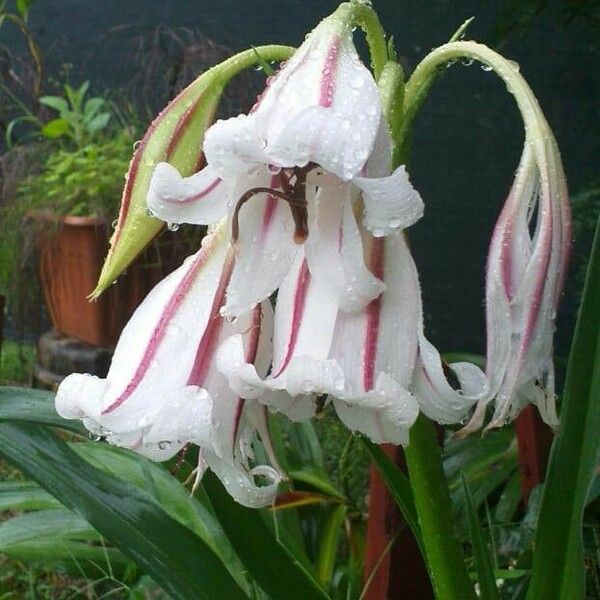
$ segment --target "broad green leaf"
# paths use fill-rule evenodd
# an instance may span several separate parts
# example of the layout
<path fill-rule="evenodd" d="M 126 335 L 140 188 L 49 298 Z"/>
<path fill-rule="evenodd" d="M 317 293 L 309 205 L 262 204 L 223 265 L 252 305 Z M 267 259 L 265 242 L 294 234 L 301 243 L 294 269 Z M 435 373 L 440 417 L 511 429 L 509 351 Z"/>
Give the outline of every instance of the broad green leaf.
<path fill-rule="evenodd" d="M 107 126 L 111 116 L 110 113 L 101 113 L 92 118 L 87 124 L 87 127 L 90 132 L 95 132 L 100 130 Z"/>
<path fill-rule="evenodd" d="M 278 542 L 264 522 L 259 511 L 247 508 L 237 503 L 230 497 L 216 477 L 210 472 L 203 477 L 203 484 L 211 501 L 214 510 L 228 537 L 247 570 L 265 592 L 274 599 L 284 598 L 288 600 L 326 599 L 328 596 L 315 579 L 285 547 Z"/>
<path fill-rule="evenodd" d="M 11 545 L 29 542 L 46 537 L 52 537 L 58 541 L 61 539 L 100 541 L 101 537 L 87 521 L 73 512 L 63 508 L 37 511 L 24 513 L 11 518 L 0 524 L 0 552 L 6 552 Z"/>
<path fill-rule="evenodd" d="M 331 511 L 323 532 L 321 544 L 317 560 L 317 580 L 326 588 L 330 585 L 336 561 L 341 530 L 346 514 L 346 505 L 340 505 Z"/>
<path fill-rule="evenodd" d="M 39 99 L 39 101 L 41 104 L 49 107 L 55 110 L 61 114 L 69 110 L 69 106 L 67 101 L 63 98 L 59 96 L 44 96 Z"/>
<path fill-rule="evenodd" d="M 415 505 L 410 482 L 407 478 L 379 447 L 363 436 L 363 441 L 370 455 L 394 500 L 398 506 L 405 520 L 409 526 L 422 552 L 424 553 L 421 530 L 419 524 Z"/>
<path fill-rule="evenodd" d="M 63 507 L 54 497 L 34 483 L 27 481 L 4 481 L 0 483 L 0 511 L 14 510 L 37 510 Z"/>
<path fill-rule="evenodd" d="M 86 120 L 92 119 L 98 112 L 106 103 L 106 99 L 99 97 L 94 97 L 96 98 L 91 98 L 85 102 L 84 109 L 84 116 Z"/>
<path fill-rule="evenodd" d="M 466 477 L 462 472 L 461 477 L 465 502 L 470 540 L 473 556 L 475 560 L 480 596 L 483 600 L 498 600 L 499 596 L 495 581 L 492 563 L 485 538 L 473 500 Z"/>
<path fill-rule="evenodd" d="M 180 93 L 154 120 L 134 152 L 124 187 L 117 225 L 111 240 L 111 245 L 96 288 L 91 295 L 96 298 L 116 279 L 164 227 L 164 223 L 156 218 L 148 216 L 146 200 L 152 174 L 157 163 L 165 161 L 176 167 L 182 176 L 189 176 L 199 168 L 204 133 L 213 120 L 223 91 L 229 80 L 240 72 L 257 63 L 257 50 L 265 61 L 286 60 L 294 50 L 285 46 L 264 46 L 237 54 L 205 72 Z"/>
<path fill-rule="evenodd" d="M 87 432 L 79 420 L 65 420 L 57 414 L 54 407 L 54 394 L 46 391 L 14 387 L 0 387 L 0 422 L 6 420 L 17 420 L 54 426 L 87 436 Z"/>
<path fill-rule="evenodd" d="M 242 586 L 246 583 L 242 576 L 243 567 L 218 521 L 212 512 L 195 498 L 190 496 L 189 491 L 163 467 L 129 451 L 98 442 L 70 444 L 71 448 L 80 456 L 97 468 L 116 478 L 131 483 L 147 493 L 172 517 L 198 535 L 221 559 L 237 582 Z"/>
<path fill-rule="evenodd" d="M 43 136 L 49 139 L 54 139 L 66 135 L 69 131 L 70 126 L 69 123 L 66 119 L 61 117 L 62 118 L 57 118 L 45 123 L 41 130 Z"/>
<path fill-rule="evenodd" d="M 96 578 L 106 572 L 116 572 L 121 575 L 131 562 L 119 551 L 114 548 L 106 547 L 98 533 L 82 518 L 74 513 L 62 507 L 58 509 L 24 513 L 3 521 L 0 525 L 0 553 L 22 562 L 33 563 L 46 567 L 61 568 L 77 575 L 85 574 Z"/>
<path fill-rule="evenodd" d="M 101 534 L 124 553 L 133 559 L 175 599 L 188 600 L 192 598 L 217 600 L 247 598 L 243 592 L 231 577 L 222 563 L 203 540 L 166 513 L 149 494 L 129 483 L 112 477 L 93 467 L 77 455 L 66 443 L 39 425 L 19 423 L 0 423 L 0 453 L 52 494 L 66 506 L 81 515 Z"/>
<path fill-rule="evenodd" d="M 552 447 L 536 535 L 534 560 L 528 598 L 532 600 L 543 599 L 568 600 L 585 597 L 585 573 L 583 559 L 582 524 L 584 506 L 599 458 L 600 443 L 600 218 L 599 218 L 589 262 L 587 274 L 569 359 L 563 396 L 560 427 Z"/>

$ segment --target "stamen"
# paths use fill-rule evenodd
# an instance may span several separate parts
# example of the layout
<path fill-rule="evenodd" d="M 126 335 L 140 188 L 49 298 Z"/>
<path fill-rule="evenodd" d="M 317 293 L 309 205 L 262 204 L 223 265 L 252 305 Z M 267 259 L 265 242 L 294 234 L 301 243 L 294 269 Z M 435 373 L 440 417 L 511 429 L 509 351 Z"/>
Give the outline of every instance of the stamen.
<path fill-rule="evenodd" d="M 299 244 L 303 243 L 308 235 L 308 222 L 306 194 L 306 177 L 310 171 L 317 167 L 316 163 L 309 162 L 303 167 L 294 167 L 291 171 L 283 168 L 278 174 L 278 179 L 283 191 L 268 187 L 257 187 L 249 189 L 241 196 L 236 205 L 233 213 L 231 235 L 233 242 L 236 243 L 239 237 L 239 213 L 243 205 L 256 195 L 262 193 L 266 193 L 276 198 L 286 201 L 290 207 L 293 220 L 295 224 L 294 241 Z"/>
<path fill-rule="evenodd" d="M 306 212 L 306 201 L 301 198 L 297 198 L 290 196 L 279 190 L 267 187 L 257 187 L 247 190 L 240 198 L 235 207 L 232 218 L 232 227 L 231 236 L 234 243 L 239 239 L 239 213 L 243 205 L 256 195 L 262 193 L 267 193 L 288 203 L 292 209 L 292 215 L 294 208 L 303 208 Z"/>
<path fill-rule="evenodd" d="M 185 460 L 188 451 L 191 445 L 188 443 L 180 450 L 177 456 L 177 460 L 175 464 L 170 471 L 171 475 L 176 475 L 181 468 Z"/>

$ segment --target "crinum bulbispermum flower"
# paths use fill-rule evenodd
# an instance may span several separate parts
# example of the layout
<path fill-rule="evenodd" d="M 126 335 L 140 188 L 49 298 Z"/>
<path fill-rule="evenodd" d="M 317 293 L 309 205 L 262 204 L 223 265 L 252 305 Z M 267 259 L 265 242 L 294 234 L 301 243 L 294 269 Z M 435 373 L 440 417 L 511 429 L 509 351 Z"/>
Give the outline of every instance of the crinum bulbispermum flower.
<path fill-rule="evenodd" d="M 300 344 L 290 349 L 289 371 L 252 388 L 234 385 L 235 374 L 223 364 L 235 390 L 255 398 L 261 396 L 260 400 L 295 418 L 308 418 L 315 411 L 314 394 L 332 394 L 347 422 L 379 441 L 407 441 L 406 432 L 418 413 L 415 400 L 408 390 L 416 354 L 417 322 L 401 314 L 413 304 L 398 307 L 398 323 L 392 324 L 398 291 L 386 295 L 386 320 L 390 333 L 380 337 L 392 345 L 393 333 L 409 324 L 403 335 L 411 341 L 398 350 L 385 348 L 376 366 L 375 381 L 351 381 L 357 374 L 353 360 L 338 357 L 335 377 L 326 365 L 322 378 L 318 373 L 334 344 L 333 326 L 358 330 L 370 320 L 365 316 L 386 288 L 382 270 L 365 264 L 374 237 L 395 236 L 422 216 L 423 201 L 410 184 L 403 166 L 390 173 L 391 141 L 375 80 L 356 54 L 350 25 L 331 17 L 322 22 L 268 85 L 250 114 L 218 122 L 206 132 L 204 148 L 209 165 L 193 177 L 182 179 L 175 169 L 164 163 L 156 167 L 147 204 L 153 213 L 167 222 L 208 223 L 229 213 L 235 249 L 235 264 L 222 313 L 230 318 L 246 311 L 278 289 L 277 312 L 296 336 L 301 322 L 308 323 L 316 314 L 309 309 L 302 320 L 293 290 L 299 279 L 305 282 L 302 288 L 327 321 L 314 353 Z M 302 362 L 310 363 L 313 374 L 288 375 Z M 358 340 L 346 348 L 349 356 L 363 352 L 364 344 Z M 367 343 L 374 347 L 369 359 L 374 361 L 380 338 L 372 333 Z M 281 347 L 276 350 L 273 373 L 284 368 L 278 363 Z M 398 274 L 389 266 L 393 285 L 397 285 Z M 403 242 L 396 240 L 390 247 L 392 255 Z M 358 414 L 369 415 L 363 425 Z M 348 325 L 341 325 L 346 314 Z M 276 346 L 284 342 L 277 336 Z"/>
<path fill-rule="evenodd" d="M 230 215 L 237 252 L 235 265 L 223 310 L 224 315 L 235 317 L 270 295 L 278 288 L 294 263 L 302 241 L 310 275 L 320 282 L 344 311 L 359 310 L 382 292 L 385 285 L 365 267 L 362 251 L 349 244 L 338 244 L 344 211 L 355 221 L 354 210 L 336 210 L 324 219 L 314 207 L 319 188 L 306 182 L 316 173 L 325 173 L 336 177 L 340 185 L 336 194 L 348 207 L 356 202 L 361 191 L 365 209 L 364 224 L 377 235 L 386 235 L 411 225 L 422 215 L 422 200 L 410 184 L 404 166 L 390 174 L 387 154 L 378 151 L 378 147 L 389 145 L 389 133 L 382 117 L 381 102 L 373 76 L 360 60 L 352 41 L 351 23 L 335 14 L 320 23 L 280 71 L 268 81 L 268 86 L 250 113 L 216 123 L 206 132 L 204 148 L 208 164 L 204 170 L 189 178 L 181 178 L 178 172 L 166 163 L 157 166 L 150 188 L 147 207 L 164 221 L 208 224 L 226 214 Z M 367 159 L 378 155 L 384 157 L 377 176 L 364 177 Z M 340 267 L 332 278 L 331 262 Z"/>
<path fill-rule="evenodd" d="M 422 338 L 420 345 L 420 357 L 415 374 L 415 392 L 425 413 L 442 422 L 455 422 L 466 418 L 473 402 L 477 402 L 477 407 L 461 434 L 466 434 L 483 426 L 487 405 L 494 399 L 495 409 L 488 427 L 497 427 L 514 418 L 527 403 L 535 404 L 544 420 L 553 427 L 558 424 L 555 403 L 553 356 L 553 339 L 556 315 L 566 275 L 571 241 L 571 216 L 565 177 L 556 141 L 533 93 L 514 64 L 480 43 L 460 41 L 449 43 L 431 52 L 415 70 L 407 87 L 408 105 L 414 100 L 440 65 L 462 57 L 481 61 L 504 80 L 510 93 L 514 95 L 525 125 L 525 143 L 515 180 L 493 231 L 486 268 L 486 328 L 487 342 L 485 378 L 463 364 L 454 370 L 461 383 L 461 390 L 455 391 L 446 380 L 436 351 Z"/>
<path fill-rule="evenodd" d="M 60 384 L 56 399 L 56 409 L 64 418 L 81 419 L 90 431 L 116 445 L 129 448 L 154 460 L 167 460 L 188 444 L 197 444 L 200 448 L 197 478 L 207 466 L 217 474 L 231 495 L 239 502 L 248 506 L 262 506 L 273 502 L 281 475 L 272 451 L 264 406 L 242 400 L 231 390 L 226 379 L 215 367 L 215 352 L 224 339 L 241 331 L 246 359 L 264 373 L 270 362 L 271 348 L 272 308 L 268 302 L 259 304 L 232 323 L 225 321 L 219 314 L 233 266 L 232 254 L 226 228 L 222 223 L 205 238 L 201 249 L 155 287 L 136 311 L 120 336 L 106 380 L 86 374 L 71 374 Z M 253 465 L 252 440 L 258 430 L 273 465 Z M 255 480 L 256 475 L 266 479 L 268 485 L 259 485 Z"/>
<path fill-rule="evenodd" d="M 553 427 L 558 425 L 555 403 L 553 356 L 553 339 L 556 315 L 564 283 L 571 241 L 571 219 L 565 178 L 556 143 L 543 117 L 539 115 L 537 123 L 540 131 L 526 142 L 514 183 L 493 232 L 486 270 L 486 292 L 488 349 L 486 370 L 495 400 L 495 411 L 489 427 L 499 426 L 516 417 L 522 408 L 530 402 L 536 405 L 544 421 Z M 481 401 L 467 429 L 481 426 L 486 402 Z"/>

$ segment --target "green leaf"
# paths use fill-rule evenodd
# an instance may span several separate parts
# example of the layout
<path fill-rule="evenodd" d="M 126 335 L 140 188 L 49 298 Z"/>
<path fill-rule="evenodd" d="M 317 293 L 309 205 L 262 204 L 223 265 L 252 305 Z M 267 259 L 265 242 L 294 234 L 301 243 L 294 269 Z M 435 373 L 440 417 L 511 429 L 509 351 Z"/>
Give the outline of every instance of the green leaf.
<path fill-rule="evenodd" d="M 69 111 L 69 106 L 67 101 L 63 98 L 59 96 L 44 96 L 39 99 L 40 104 L 47 106 L 55 110 L 61 114 Z"/>
<path fill-rule="evenodd" d="M 71 444 L 70 447 L 94 467 L 116 478 L 131 483 L 151 496 L 163 509 L 166 513 L 199 536 L 217 554 L 240 585 L 244 585 L 245 581 L 241 575 L 243 567 L 221 526 L 212 512 L 194 497 L 190 497 L 189 491 L 162 466 L 132 452 L 102 443 L 93 442 Z"/>
<path fill-rule="evenodd" d="M 341 505 L 332 510 L 325 525 L 319 550 L 317 561 L 317 579 L 323 586 L 327 588 L 331 582 L 336 561 L 341 530 L 346 514 L 346 505 Z"/>
<path fill-rule="evenodd" d="M 26 21 L 28 16 L 28 13 L 33 2 L 33 0 L 16 0 L 16 7 L 22 18 Z"/>
<path fill-rule="evenodd" d="M 461 475 L 468 525 L 470 541 L 477 572 L 477 577 L 479 584 L 480 597 L 484 600 L 498 600 L 499 596 L 495 581 L 492 563 L 481 525 L 473 501 L 467 480 L 463 472 Z"/>
<path fill-rule="evenodd" d="M 87 436 L 88 433 L 79 420 L 65 420 L 57 414 L 54 407 L 54 394 L 47 391 L 13 387 L 0 387 L 0 422 L 6 420 L 24 421 L 54 426 Z"/>
<path fill-rule="evenodd" d="M 563 396 L 560 427 L 552 447 L 535 542 L 534 562 L 528 596 L 532 600 L 542 598 L 568 600 L 584 597 L 585 581 L 582 534 L 583 509 L 599 458 L 600 443 L 600 217 L 598 221 L 569 359 Z"/>
<path fill-rule="evenodd" d="M 82 459 L 61 440 L 41 426 L 32 424 L 0 423 L 0 453 L 52 494 L 66 506 L 84 517 L 94 528 L 123 552 L 133 559 L 175 599 L 188 600 L 192 598 L 221 600 L 225 598 L 237 599 L 246 597 L 219 560 L 202 539 L 171 517 L 149 495 L 130 483 L 112 477 L 93 467 Z"/>
<path fill-rule="evenodd" d="M 408 479 L 389 458 L 380 447 L 374 444 L 364 436 L 362 439 L 370 455 L 394 500 L 400 509 L 404 518 L 409 526 L 424 556 L 424 549 L 421 530 L 419 524 L 413 495 L 410 483 Z"/>
<path fill-rule="evenodd" d="M 87 123 L 87 128 L 90 133 L 94 133 L 106 127 L 107 126 L 111 116 L 110 113 L 102 113 L 97 115 Z"/>
<path fill-rule="evenodd" d="M 33 482 L 25 481 L 5 481 L 0 483 L 0 511 L 15 510 L 37 510 L 62 507 L 62 505 L 52 496 Z"/>
<path fill-rule="evenodd" d="M 123 572 L 131 562 L 118 550 L 105 546 L 97 532 L 83 519 L 74 513 L 65 509 L 57 509 L 22 514 L 4 521 L 0 526 L 0 553 L 20 561 L 62 568 L 79 575 L 83 571 L 86 575 L 97 577 L 106 572 Z"/>
<path fill-rule="evenodd" d="M 92 119 L 98 112 L 106 103 L 106 99 L 99 97 L 95 97 L 86 101 L 84 107 L 84 116 L 86 120 Z"/>
<path fill-rule="evenodd" d="M 289 469 L 288 474 L 292 480 L 306 484 L 314 488 L 320 492 L 328 496 L 339 499 L 344 499 L 344 496 L 340 492 L 330 481 L 325 472 L 315 468 L 308 467 L 301 469 Z"/>
<path fill-rule="evenodd" d="M 52 509 L 25 513 L 4 521 L 0 526 L 0 552 L 6 553 L 8 548 L 12 545 L 32 541 L 46 537 L 53 537 L 57 539 L 71 539 L 100 541 L 101 537 L 88 522 L 73 512 L 65 509 Z"/>
<path fill-rule="evenodd" d="M 264 522 L 259 511 L 247 508 L 235 502 L 229 495 L 215 476 L 209 472 L 203 477 L 203 484 L 209 496 L 212 506 L 230 541 L 248 571 L 262 589 L 274 599 L 285 598 L 286 600 L 327 599 L 328 596 L 315 579 L 283 545 L 278 542 Z"/>
<path fill-rule="evenodd" d="M 52 120 L 44 124 L 41 130 L 43 136 L 49 139 L 53 139 L 67 135 L 70 129 L 70 125 L 67 119 L 61 117 Z"/>

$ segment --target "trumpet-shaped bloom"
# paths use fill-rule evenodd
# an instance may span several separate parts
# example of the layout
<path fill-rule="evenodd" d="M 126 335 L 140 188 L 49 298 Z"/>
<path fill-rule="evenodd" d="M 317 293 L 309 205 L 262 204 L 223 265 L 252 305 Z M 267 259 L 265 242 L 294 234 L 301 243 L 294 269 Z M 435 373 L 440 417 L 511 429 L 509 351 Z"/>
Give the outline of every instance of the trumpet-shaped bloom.
<path fill-rule="evenodd" d="M 354 234 L 352 243 L 337 243 L 343 218 L 355 220 L 352 206 L 361 194 L 364 202 L 364 223 L 377 237 L 398 232 L 421 218 L 423 202 L 410 183 L 404 166 L 390 174 L 389 161 L 390 136 L 382 116 L 381 103 L 375 80 L 357 56 L 349 24 L 333 17 L 325 20 L 314 30 L 283 68 L 272 78 L 251 113 L 215 123 L 206 133 L 204 146 L 208 167 L 190 178 L 183 178 L 168 164 L 157 165 L 148 196 L 148 208 L 165 221 L 208 224 L 229 213 L 237 253 L 223 314 L 234 318 L 275 292 L 295 263 L 302 241 L 309 271 L 345 311 L 360 310 L 384 290 L 383 283 L 365 267 L 360 237 Z M 330 208 L 318 200 L 326 193 L 342 199 Z M 336 185 L 327 184 L 325 193 L 318 182 L 324 177 L 336 181 Z"/>
<path fill-rule="evenodd" d="M 273 501 L 281 475 L 272 465 L 254 465 L 251 445 L 255 431 L 259 432 L 266 449 L 272 456 L 264 408 L 254 403 L 247 403 L 231 390 L 225 378 L 215 367 L 215 354 L 218 347 L 227 337 L 237 333 L 241 336 L 246 359 L 264 374 L 270 362 L 271 344 L 272 309 L 269 303 L 260 304 L 233 323 L 226 322 L 219 314 L 233 263 L 226 230 L 222 225 L 206 237 L 201 249 L 153 289 L 126 326 L 119 341 L 106 379 L 84 374 L 71 374 L 60 384 L 56 399 L 56 409 L 64 418 L 81 418 L 90 431 L 114 444 L 126 447 L 155 460 L 167 460 L 189 443 L 200 446 L 199 476 L 205 467 L 211 468 L 220 478 L 232 496 L 247 506 L 262 506 Z M 268 484 L 260 487 L 254 476 L 266 477 Z"/>
<path fill-rule="evenodd" d="M 494 230 L 488 256 L 486 280 L 487 330 L 487 372 L 491 397 L 495 396 L 495 411 L 490 426 L 500 426 L 517 415 L 526 403 L 532 403 L 537 406 L 544 421 L 553 426 L 559 424 L 555 407 L 554 373 L 552 357 L 556 314 L 565 278 L 571 240 L 571 223 L 567 189 L 559 153 L 553 138 L 541 116 L 540 126 L 545 134 L 527 140 L 514 183 Z M 480 402 L 467 430 L 481 426 L 486 400 Z"/>
<path fill-rule="evenodd" d="M 272 371 L 269 377 L 261 378 L 254 366 L 245 359 L 242 336 L 236 335 L 225 341 L 218 354 L 217 364 L 237 393 L 247 398 L 256 398 L 293 419 L 305 419 L 315 413 L 315 395 L 329 395 L 341 420 L 351 429 L 363 432 L 376 442 L 408 443 L 408 429 L 418 415 L 418 402 L 409 390 L 417 353 L 420 299 L 416 270 L 403 236 L 375 238 L 362 230 L 369 269 L 386 283 L 386 290 L 361 310 L 351 313 L 343 312 L 324 286 L 310 274 L 307 257 L 301 251 L 279 291 L 275 313 Z M 341 238 L 346 238 L 347 228 L 343 228 Z"/>

